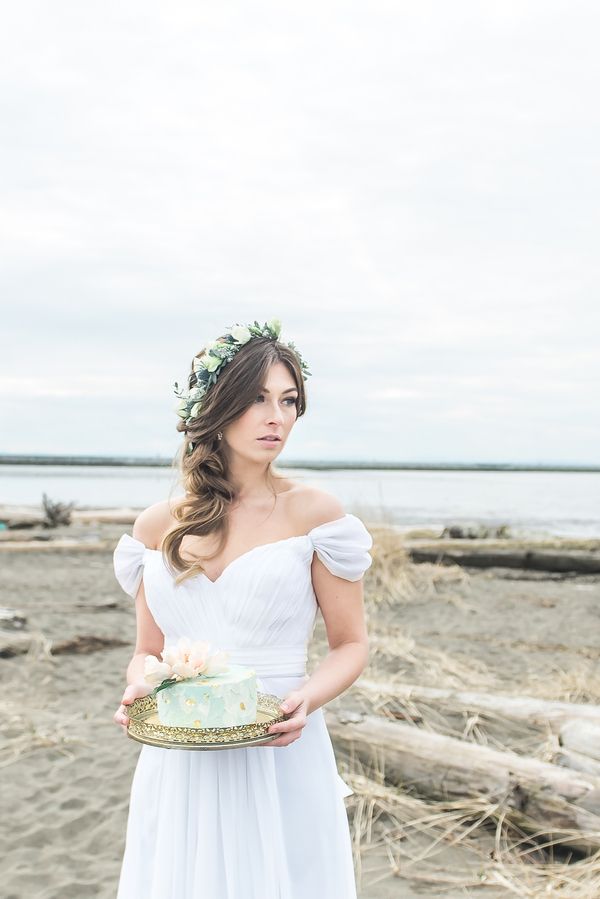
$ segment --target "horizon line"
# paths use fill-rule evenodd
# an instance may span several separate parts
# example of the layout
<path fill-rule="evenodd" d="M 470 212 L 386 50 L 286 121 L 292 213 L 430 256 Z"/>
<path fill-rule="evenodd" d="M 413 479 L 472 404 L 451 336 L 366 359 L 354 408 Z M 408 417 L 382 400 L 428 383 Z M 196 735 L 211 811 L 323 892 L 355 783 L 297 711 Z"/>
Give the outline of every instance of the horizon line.
<path fill-rule="evenodd" d="M 474 462 L 422 462 L 371 460 L 310 459 L 308 460 L 284 460 L 275 463 L 277 467 L 284 468 L 324 470 L 435 470 L 490 471 L 545 471 L 600 472 L 600 464 L 550 463 Z M 172 467 L 173 458 L 162 456 L 136 456 L 132 455 L 110 456 L 51 454 L 0 454 L 0 465 L 38 465 L 128 467 Z"/>

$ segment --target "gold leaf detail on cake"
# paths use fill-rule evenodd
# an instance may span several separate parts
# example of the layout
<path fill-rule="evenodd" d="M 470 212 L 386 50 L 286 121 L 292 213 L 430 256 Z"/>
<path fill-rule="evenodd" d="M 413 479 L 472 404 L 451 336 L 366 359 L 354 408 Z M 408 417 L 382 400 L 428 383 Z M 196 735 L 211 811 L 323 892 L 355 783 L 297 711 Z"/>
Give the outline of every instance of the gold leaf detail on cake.
<path fill-rule="evenodd" d="M 188 697 L 185 701 L 186 705 L 191 706 L 192 706 L 196 705 L 196 701 L 194 698 L 190 697 Z"/>
<path fill-rule="evenodd" d="M 198 719 L 194 721 L 194 726 L 201 726 L 201 721 Z"/>
<path fill-rule="evenodd" d="M 245 710 L 245 708 L 246 708 L 244 703 L 242 701 L 240 704 L 240 709 Z"/>

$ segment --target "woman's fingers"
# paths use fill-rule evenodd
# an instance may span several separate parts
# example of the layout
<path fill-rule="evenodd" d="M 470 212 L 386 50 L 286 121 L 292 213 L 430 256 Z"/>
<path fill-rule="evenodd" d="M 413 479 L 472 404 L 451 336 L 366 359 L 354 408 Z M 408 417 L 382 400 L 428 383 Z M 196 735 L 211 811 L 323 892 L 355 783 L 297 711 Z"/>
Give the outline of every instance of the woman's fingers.
<path fill-rule="evenodd" d="M 125 732 L 129 724 L 130 720 L 127 714 L 127 707 L 136 699 L 148 695 L 153 689 L 151 685 L 140 683 L 127 684 L 124 691 L 120 706 L 114 716 L 113 721 L 123 727 Z"/>
<path fill-rule="evenodd" d="M 129 724 L 129 718 L 126 713 L 126 706 L 124 702 L 122 703 L 114 714 L 113 719 L 115 723 L 123 727 L 123 730 L 126 731 Z"/>
<path fill-rule="evenodd" d="M 299 739 L 302 733 L 302 728 L 287 732 L 278 734 L 274 740 L 270 741 L 268 745 L 273 747 L 286 746 Z"/>
<path fill-rule="evenodd" d="M 289 717 L 283 721 L 275 723 L 268 728 L 268 734 L 277 733 L 278 737 L 269 745 L 286 745 L 299 737 L 306 723 L 306 713 L 308 702 L 305 696 L 299 691 L 294 691 L 286 697 L 282 704 L 282 710 L 293 710 Z"/>
<path fill-rule="evenodd" d="M 269 745 L 274 746 L 286 746 L 300 737 L 306 722 L 306 716 L 303 712 L 298 712 L 286 720 L 273 724 L 268 728 L 268 733 L 277 735 L 275 739 L 271 741 Z"/>

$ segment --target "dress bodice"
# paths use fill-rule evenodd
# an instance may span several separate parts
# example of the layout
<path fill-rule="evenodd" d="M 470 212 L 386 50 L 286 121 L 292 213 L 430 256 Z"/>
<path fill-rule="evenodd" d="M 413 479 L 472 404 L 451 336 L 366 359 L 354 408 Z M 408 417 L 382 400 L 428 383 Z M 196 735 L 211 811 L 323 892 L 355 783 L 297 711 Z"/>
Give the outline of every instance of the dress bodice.
<path fill-rule="evenodd" d="M 305 534 L 255 546 L 231 561 L 213 583 L 203 572 L 177 585 L 163 558 L 162 550 L 153 550 L 128 534 L 121 535 L 113 555 L 114 572 L 119 583 L 128 595 L 135 599 L 143 578 L 147 605 L 168 643 L 182 636 L 207 640 L 232 653 L 231 660 L 243 664 L 246 657 L 255 665 L 258 651 L 266 664 L 270 647 L 273 652 L 272 664 L 279 672 L 283 664 L 300 671 L 306 655 L 306 646 L 312 634 L 318 607 L 311 579 L 311 561 L 315 552 L 332 574 L 350 581 L 358 581 L 373 562 L 369 552 L 374 541 L 360 519 L 348 512 L 341 518 L 319 525 Z"/>

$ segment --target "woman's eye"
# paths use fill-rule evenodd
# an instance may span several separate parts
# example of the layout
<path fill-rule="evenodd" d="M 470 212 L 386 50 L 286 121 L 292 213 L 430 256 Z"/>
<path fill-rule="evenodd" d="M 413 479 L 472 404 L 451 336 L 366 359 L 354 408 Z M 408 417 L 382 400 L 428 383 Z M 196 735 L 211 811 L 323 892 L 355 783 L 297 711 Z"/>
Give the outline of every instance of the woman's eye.
<path fill-rule="evenodd" d="M 297 400 L 297 397 L 289 397 L 284 400 L 284 402 L 294 404 L 294 406 Z M 256 397 L 256 401 L 261 400 L 265 397 L 261 394 Z"/>

